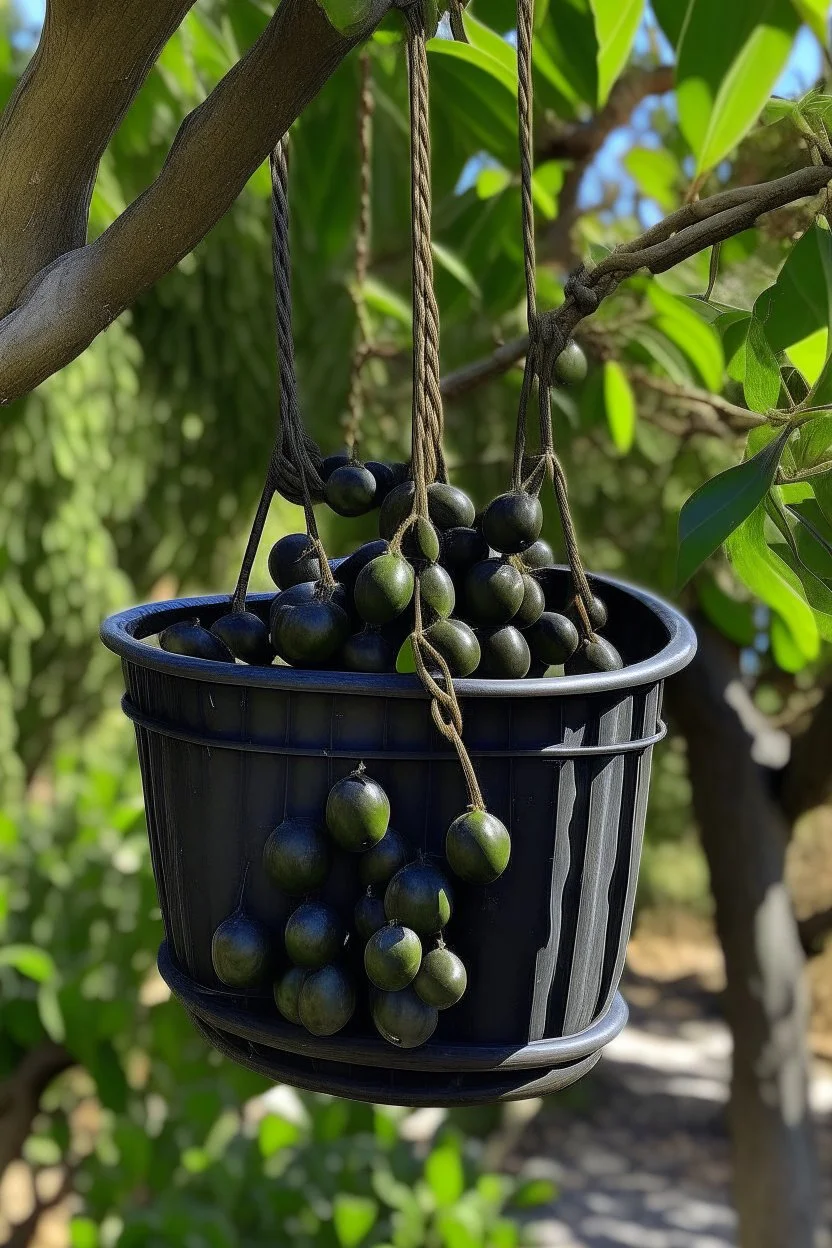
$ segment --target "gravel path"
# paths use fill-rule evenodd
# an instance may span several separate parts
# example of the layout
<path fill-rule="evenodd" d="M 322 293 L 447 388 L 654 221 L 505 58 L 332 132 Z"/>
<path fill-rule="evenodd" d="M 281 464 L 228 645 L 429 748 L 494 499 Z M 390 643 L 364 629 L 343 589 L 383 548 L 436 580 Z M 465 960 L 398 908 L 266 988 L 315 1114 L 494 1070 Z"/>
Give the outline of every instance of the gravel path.
<path fill-rule="evenodd" d="M 553 1101 L 525 1128 L 519 1150 L 535 1172 L 555 1179 L 561 1192 L 557 1201 L 534 1219 L 537 1242 L 544 1248 L 736 1248 L 736 1220 L 730 1194 L 730 1156 L 724 1116 L 730 1069 L 730 1038 L 713 998 L 693 980 L 661 985 L 630 979 L 624 990 L 631 1007 L 631 1023 L 609 1049 L 594 1075 Z M 832 1066 L 817 1068 L 812 1087 L 828 1221 L 832 1225 Z"/>

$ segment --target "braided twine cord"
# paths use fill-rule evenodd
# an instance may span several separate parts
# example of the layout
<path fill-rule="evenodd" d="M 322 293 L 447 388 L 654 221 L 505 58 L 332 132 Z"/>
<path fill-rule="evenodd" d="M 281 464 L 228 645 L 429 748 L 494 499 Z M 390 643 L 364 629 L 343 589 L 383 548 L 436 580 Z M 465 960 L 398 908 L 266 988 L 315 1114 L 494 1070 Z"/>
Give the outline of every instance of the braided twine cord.
<path fill-rule="evenodd" d="M 562 333 L 550 313 L 538 314 L 536 298 L 535 230 L 532 185 L 534 168 L 532 47 L 534 18 L 534 0 L 517 0 L 518 126 L 521 184 L 522 226 L 528 327 L 530 343 L 525 363 L 515 436 L 512 488 L 538 494 L 546 478 L 552 481 L 575 595 L 574 601 L 583 634 L 587 639 L 594 636 L 587 609 L 593 599 L 582 561 L 569 505 L 566 477 L 554 445 L 550 388 L 554 363 L 566 344 Z M 595 311 L 599 302 L 597 294 L 582 282 L 582 270 L 568 280 L 565 292 L 585 311 Z M 539 453 L 527 455 L 527 409 L 535 382 L 537 387 L 539 422 Z"/>
<path fill-rule="evenodd" d="M 360 56 L 360 70 L 361 78 L 358 113 L 359 162 L 360 166 L 359 217 L 356 235 L 354 282 L 352 296 L 356 318 L 356 339 L 351 362 L 344 440 L 350 455 L 355 456 L 358 450 L 365 407 L 364 367 L 370 357 L 371 326 L 366 304 L 365 289 L 369 266 L 372 223 L 372 174 L 374 97 L 372 75 L 372 60 L 368 50 L 364 49 Z"/>

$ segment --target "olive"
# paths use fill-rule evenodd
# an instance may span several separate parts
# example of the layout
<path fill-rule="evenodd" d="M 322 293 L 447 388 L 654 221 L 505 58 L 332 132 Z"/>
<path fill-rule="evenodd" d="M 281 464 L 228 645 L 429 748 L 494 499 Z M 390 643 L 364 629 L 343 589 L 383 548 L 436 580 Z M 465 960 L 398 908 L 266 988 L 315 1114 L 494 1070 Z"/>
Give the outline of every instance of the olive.
<path fill-rule="evenodd" d="M 381 992 L 375 998 L 372 1009 L 373 1020 L 380 1034 L 390 1043 L 405 1049 L 415 1048 L 425 1043 L 435 1031 L 438 1021 L 438 1012 L 420 999 L 411 987 L 393 993 Z"/>
<path fill-rule="evenodd" d="M 425 954 L 413 985 L 416 994 L 428 1005 L 440 1010 L 448 1008 L 458 1003 L 467 988 L 467 972 L 461 959 L 443 944 Z"/>
<path fill-rule="evenodd" d="M 468 572 L 464 584 L 466 612 L 477 623 L 494 625 L 509 622 L 518 611 L 524 599 L 525 587 L 522 574 L 511 564 L 499 558 L 491 558 L 474 565 Z"/>
<path fill-rule="evenodd" d="M 566 664 L 565 669 L 568 675 L 587 673 L 597 671 L 611 671 L 621 669 L 624 665 L 623 659 L 617 650 L 610 642 L 603 638 L 598 637 L 593 640 L 585 642 Z"/>
<path fill-rule="evenodd" d="M 367 976 L 374 986 L 384 991 L 398 991 L 412 982 L 420 967 L 422 956 L 421 942 L 417 934 L 409 928 L 392 923 L 381 928 L 370 937 L 364 950 L 364 965 Z"/>
<path fill-rule="evenodd" d="M 522 633 L 514 626 L 510 624 L 490 629 L 479 630 L 478 637 L 481 648 L 481 660 L 477 670 L 477 675 L 495 679 L 521 679 L 527 674 L 532 660 L 528 644 Z"/>
<path fill-rule="evenodd" d="M 362 883 L 366 886 L 387 884 L 394 874 L 410 861 L 411 855 L 408 844 L 404 837 L 393 828 L 389 826 L 383 837 L 379 841 L 363 854 L 359 862 L 359 876 Z"/>
<path fill-rule="evenodd" d="M 285 589 L 302 582 L 316 580 L 320 574 L 320 566 L 318 557 L 307 533 L 294 533 L 285 536 L 274 543 L 269 554 L 268 561 L 269 572 L 278 588 Z"/>
<path fill-rule="evenodd" d="M 421 605 L 441 617 L 448 617 L 454 609 L 456 598 L 454 584 L 450 575 L 444 568 L 437 564 L 430 564 L 420 573 L 418 582 Z"/>
<path fill-rule="evenodd" d="M 345 931 L 338 913 L 331 907 L 321 902 L 305 902 L 296 908 L 288 918 L 284 934 L 286 952 L 294 964 L 305 969 L 317 969 L 332 961 L 339 953 L 344 943 Z"/>
<path fill-rule="evenodd" d="M 367 461 L 364 466 L 369 473 L 374 477 L 376 484 L 375 502 L 378 506 L 397 483 L 397 478 L 392 466 L 386 462 L 376 461 Z"/>
<path fill-rule="evenodd" d="M 344 585 L 336 584 L 334 588 L 325 587 L 318 581 L 305 581 L 292 586 L 276 595 L 271 601 L 269 609 L 269 625 L 270 639 L 274 644 L 274 632 L 277 615 L 283 608 L 295 606 L 323 598 L 340 607 L 349 617 L 350 609 L 349 593 Z"/>
<path fill-rule="evenodd" d="M 386 889 L 384 900 L 385 911 L 389 920 L 403 924 L 422 936 L 434 935 L 446 925 L 450 917 L 452 908 L 452 896 L 450 886 L 443 872 L 428 862 L 416 862 L 403 867 L 391 880 Z"/>
<path fill-rule="evenodd" d="M 215 973 L 223 984 L 236 988 L 250 988 L 260 983 L 266 974 L 270 961 L 270 943 L 268 933 L 261 923 L 246 914 L 239 908 L 218 925 L 213 934 L 211 945 L 211 956 Z"/>
<path fill-rule="evenodd" d="M 207 630 L 195 618 L 179 621 L 167 627 L 159 636 L 159 644 L 162 650 L 179 655 L 220 662 L 234 662 L 234 656 L 224 641 Z"/>
<path fill-rule="evenodd" d="M 330 862 L 329 844 L 322 828 L 312 820 L 299 818 L 286 818 L 272 832 L 266 841 L 263 852 L 263 867 L 266 874 L 275 885 L 289 895 L 302 895 L 313 891 L 323 884 L 328 873 Z"/>
<path fill-rule="evenodd" d="M 524 629 L 536 623 L 545 610 L 546 605 L 544 592 L 538 581 L 528 573 L 522 573 L 524 592 L 521 604 L 513 618 L 513 623 L 517 628 Z"/>
<path fill-rule="evenodd" d="M 603 629 L 606 625 L 608 620 L 608 613 L 606 605 L 601 599 L 593 595 L 589 603 L 585 605 L 590 623 L 595 630 Z M 579 627 L 580 616 L 575 599 L 568 606 L 566 614 Z"/>
<path fill-rule="evenodd" d="M 540 538 L 522 551 L 521 558 L 524 565 L 528 568 L 534 569 L 553 566 L 554 562 L 554 553 L 550 544 L 543 539 Z"/>
<path fill-rule="evenodd" d="M 326 483 L 333 473 L 338 469 L 349 464 L 352 457 L 348 452 L 342 452 L 338 453 L 334 453 L 325 457 L 322 462 L 320 472 L 321 479 Z"/>
<path fill-rule="evenodd" d="M 568 617 L 555 612 L 548 611 L 543 613 L 535 624 L 528 630 L 526 634 L 533 657 L 550 665 L 564 664 L 575 652 L 580 640 L 577 628 Z"/>
<path fill-rule="evenodd" d="M 439 535 L 431 522 L 420 515 L 404 534 L 402 542 L 402 552 L 410 560 L 422 560 L 431 563 L 435 562 L 440 558 L 441 546 Z"/>
<path fill-rule="evenodd" d="M 330 790 L 326 805 L 326 824 L 335 841 L 343 848 L 353 852 L 360 852 L 378 843 L 384 836 L 388 828 L 390 813 L 390 802 L 382 787 L 360 768 L 354 772 L 336 782 Z"/>
<path fill-rule="evenodd" d="M 415 581 L 413 568 L 403 557 L 391 551 L 375 558 L 361 570 L 356 580 L 354 593 L 355 605 L 360 616 L 368 623 L 381 625 L 389 622 L 404 611 L 412 599 Z"/>
<path fill-rule="evenodd" d="M 455 527 L 446 531 L 443 536 L 442 562 L 454 578 L 464 577 L 470 567 L 479 562 L 488 558 L 490 553 L 489 546 L 480 532 L 471 527 Z"/>
<path fill-rule="evenodd" d="M 378 523 L 379 533 L 382 538 L 392 539 L 405 520 L 409 517 L 413 509 L 413 502 L 415 495 L 415 483 L 411 480 L 406 480 L 401 484 L 394 487 L 388 494 L 381 505 Z"/>
<path fill-rule="evenodd" d="M 527 678 L 540 678 L 546 675 L 551 665 L 542 660 L 538 660 L 533 657 L 527 674 Z"/>
<path fill-rule="evenodd" d="M 348 638 L 341 650 L 340 660 L 346 670 L 367 673 L 393 673 L 396 669 L 397 647 L 376 629 L 367 628 Z"/>
<path fill-rule="evenodd" d="M 332 510 L 343 517 L 355 517 L 365 514 L 375 506 L 376 492 L 376 478 L 362 464 L 353 461 L 335 469 L 325 483 L 324 494 L 325 500 Z"/>
<path fill-rule="evenodd" d="M 462 526 L 466 527 L 471 525 L 475 516 L 475 507 L 468 495 L 456 487 L 444 482 L 433 482 L 427 489 L 429 517 L 440 531 Z"/>
<path fill-rule="evenodd" d="M 301 1021 L 299 1013 L 299 997 L 301 989 L 308 976 L 309 972 L 297 967 L 292 967 L 274 984 L 273 991 L 275 1003 L 282 1016 L 291 1023 L 298 1025 Z"/>
<path fill-rule="evenodd" d="M 327 662 L 337 654 L 350 632 L 349 615 L 332 599 L 314 597 L 308 601 L 274 611 L 271 639 L 277 653 L 290 664 L 303 667 L 312 667 Z"/>
<path fill-rule="evenodd" d="M 350 1021 L 356 1006 L 355 990 L 351 979 L 341 967 L 328 965 L 306 976 L 300 991 L 298 1003 L 298 1011 L 301 1023 L 311 1035 L 322 1036 L 332 1035 L 339 1031 Z"/>
<path fill-rule="evenodd" d="M 209 631 L 224 643 L 236 658 L 246 663 L 254 665 L 270 665 L 274 655 L 269 639 L 268 628 L 262 619 L 252 611 L 230 612 L 216 620 Z"/>
<path fill-rule="evenodd" d="M 375 896 L 369 890 L 357 902 L 354 909 L 354 919 L 355 927 L 360 937 L 366 942 L 380 929 L 386 926 L 388 921 L 385 913 L 383 901 Z"/>
<path fill-rule="evenodd" d="M 425 630 L 425 637 L 445 661 L 452 677 L 468 677 L 476 670 L 481 658 L 480 646 L 474 631 L 463 620 L 439 618 Z"/>
<path fill-rule="evenodd" d="M 560 384 L 576 384 L 581 382 L 587 377 L 588 367 L 586 355 L 575 339 L 569 339 L 560 353 L 554 361 L 553 376 Z"/>
<path fill-rule="evenodd" d="M 360 571 L 375 558 L 389 552 L 389 543 L 382 538 L 364 543 L 344 559 L 340 561 L 333 571 L 336 580 L 347 588 L 351 593 L 354 589 L 355 582 Z"/>
<path fill-rule="evenodd" d="M 445 854 L 452 871 L 465 882 L 482 885 L 493 882 L 503 874 L 509 861 L 511 849 L 511 841 L 508 831 L 502 822 L 493 815 L 483 809 L 471 809 L 455 819 L 448 828 L 445 843 Z"/>
<path fill-rule="evenodd" d="M 508 554 L 519 553 L 539 539 L 543 521 L 543 510 L 538 497 L 521 490 L 503 494 L 492 500 L 483 514 L 482 523 L 483 538 L 497 551 Z"/>

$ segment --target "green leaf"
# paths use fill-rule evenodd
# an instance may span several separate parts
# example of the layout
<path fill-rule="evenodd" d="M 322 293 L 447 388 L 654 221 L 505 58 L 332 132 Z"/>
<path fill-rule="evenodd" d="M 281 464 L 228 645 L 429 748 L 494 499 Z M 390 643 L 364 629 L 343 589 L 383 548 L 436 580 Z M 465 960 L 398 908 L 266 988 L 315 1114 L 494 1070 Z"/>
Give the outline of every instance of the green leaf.
<path fill-rule="evenodd" d="M 335 1198 L 333 1206 L 333 1222 L 339 1245 L 343 1248 L 356 1248 L 368 1235 L 375 1223 L 378 1216 L 378 1204 L 374 1199 L 343 1193 L 339 1193 Z"/>
<path fill-rule="evenodd" d="M 434 1148 L 425 1160 L 424 1175 L 439 1208 L 449 1207 L 458 1201 L 465 1189 L 465 1178 L 458 1144 L 452 1140 L 443 1143 Z"/>
<path fill-rule="evenodd" d="M 532 1208 L 551 1203 L 557 1197 L 557 1187 L 552 1181 L 542 1178 L 528 1180 L 520 1184 L 513 1197 L 511 1203 L 514 1207 L 523 1209 Z"/>
<path fill-rule="evenodd" d="M 433 255 L 439 266 L 445 270 L 476 299 L 481 299 L 481 292 L 476 280 L 467 265 L 460 259 L 458 255 L 435 241 L 432 244 Z"/>
<path fill-rule="evenodd" d="M 752 603 L 748 601 L 740 601 L 726 593 L 721 589 L 714 578 L 704 574 L 698 578 L 696 588 L 699 605 L 707 617 L 722 633 L 729 640 L 741 647 L 751 646 L 754 642 L 758 630 L 754 623 Z"/>
<path fill-rule="evenodd" d="M 695 0 L 691 0 L 679 45 L 676 80 L 680 127 L 695 156 L 697 174 L 713 168 L 732 151 L 758 118 L 788 57 L 799 22 L 790 0 Z"/>
<path fill-rule="evenodd" d="M 416 672 L 416 667 L 412 642 L 410 637 L 407 637 L 401 646 L 397 656 L 396 667 L 396 671 L 401 674 L 408 674 Z"/>
<path fill-rule="evenodd" d="M 66 1038 L 66 1029 L 58 993 L 54 982 L 48 981 L 40 984 L 37 996 L 39 1016 L 44 1029 L 52 1040 L 56 1043 L 63 1043 Z"/>
<path fill-rule="evenodd" d="M 488 199 L 502 192 L 511 182 L 511 174 L 505 168 L 486 167 L 478 174 L 475 185 L 476 194 L 482 200 Z"/>
<path fill-rule="evenodd" d="M 828 40 L 828 29 L 829 7 L 828 0 L 791 0 L 799 17 L 813 32 L 822 45 L 826 47 Z"/>
<path fill-rule="evenodd" d="M 46 951 L 31 945 L 10 945 L 0 948 L 0 966 L 7 966 L 12 968 L 22 975 L 39 983 L 44 983 L 53 978 L 56 970 L 55 964 L 50 954 Z"/>
<path fill-rule="evenodd" d="M 743 386 L 745 401 L 750 410 L 760 413 L 765 413 L 777 406 L 780 393 L 781 381 L 780 370 L 776 357 L 767 339 L 765 329 L 761 322 L 755 314 L 751 319 L 746 342 L 745 371 Z"/>
<path fill-rule="evenodd" d="M 71 1248 L 98 1248 L 100 1243 L 98 1226 L 90 1218 L 82 1217 L 73 1217 L 70 1224 L 69 1231 Z"/>
<path fill-rule="evenodd" d="M 681 349 L 694 366 L 706 388 L 715 393 L 721 392 L 725 363 L 720 335 L 715 327 L 703 321 L 685 300 L 674 295 L 654 280 L 646 284 L 649 297 L 657 313 L 651 322 Z"/>
<path fill-rule="evenodd" d="M 800 468 L 812 467 L 832 458 L 832 413 L 822 413 L 815 416 L 800 428 L 794 452 L 796 465 Z"/>
<path fill-rule="evenodd" d="M 300 1137 L 300 1129 L 297 1124 L 275 1114 L 267 1114 L 261 1119 L 258 1130 L 258 1143 L 261 1154 L 264 1158 L 269 1158 L 281 1150 L 297 1143 Z"/>
<path fill-rule="evenodd" d="M 369 308 L 382 316 L 395 320 L 410 329 L 412 322 L 411 308 L 399 294 L 374 277 L 368 277 L 365 282 L 363 292 L 366 303 Z"/>
<path fill-rule="evenodd" d="M 699 567 L 760 504 L 771 486 L 790 431 L 786 429 L 750 458 L 711 479 L 698 489 L 683 506 L 679 518 L 677 581 L 679 586 L 684 585 Z"/>
<path fill-rule="evenodd" d="M 797 107 L 794 101 L 777 97 L 771 97 L 764 107 L 760 119 L 761 123 L 766 126 L 776 124 L 785 119 L 795 118 Z"/>
<path fill-rule="evenodd" d="M 612 87 L 628 60 L 634 39 L 640 23 L 644 7 L 644 0 L 591 0 L 598 44 L 597 58 L 598 72 L 598 105 L 603 106 L 606 102 Z"/>
<path fill-rule="evenodd" d="M 550 6 L 546 18 L 537 28 L 533 46 L 533 62 L 536 79 L 536 92 L 541 108 L 551 108 L 564 117 L 579 114 L 584 106 L 595 107 L 598 96 L 597 34 L 590 0 L 559 0 Z M 508 24 L 514 25 L 513 15 Z"/>
<path fill-rule="evenodd" d="M 819 652 L 819 635 L 814 613 L 806 601 L 799 580 L 782 560 L 769 547 L 765 538 L 766 507 L 760 502 L 742 524 L 738 526 L 726 541 L 726 550 L 736 572 L 753 594 L 777 613 L 805 662 L 815 659 Z"/>
<path fill-rule="evenodd" d="M 603 369 L 603 390 L 607 420 L 614 446 L 619 453 L 623 455 L 628 453 L 632 446 L 635 434 L 636 414 L 635 398 L 627 376 L 620 364 L 613 360 L 606 360 Z"/>
<path fill-rule="evenodd" d="M 775 353 L 801 342 L 819 330 L 826 330 L 832 321 L 832 236 L 828 230 L 813 224 L 791 249 L 773 286 L 762 292 L 755 301 L 754 313 L 765 326 L 766 336 Z"/>
<path fill-rule="evenodd" d="M 683 32 L 685 21 L 690 5 L 690 0 L 652 0 L 652 9 L 659 24 L 668 41 L 675 50 L 678 46 Z"/>
<path fill-rule="evenodd" d="M 814 496 L 828 522 L 832 525 L 832 474 L 827 474 L 813 478 L 812 485 Z"/>
<path fill-rule="evenodd" d="M 654 201 L 666 212 L 670 211 L 676 204 L 678 196 L 677 190 L 680 177 L 680 167 L 674 155 L 667 148 L 651 148 L 640 146 L 634 146 L 626 154 L 622 163 L 633 178 L 642 194 Z"/>
<path fill-rule="evenodd" d="M 478 46 L 441 38 L 434 38 L 427 44 L 428 50 L 432 54 L 462 61 L 481 71 L 511 94 L 512 98 L 516 100 L 517 90 L 517 80 L 516 63 L 513 58 L 509 63 Z M 510 47 L 506 43 L 505 48 L 511 53 Z"/>

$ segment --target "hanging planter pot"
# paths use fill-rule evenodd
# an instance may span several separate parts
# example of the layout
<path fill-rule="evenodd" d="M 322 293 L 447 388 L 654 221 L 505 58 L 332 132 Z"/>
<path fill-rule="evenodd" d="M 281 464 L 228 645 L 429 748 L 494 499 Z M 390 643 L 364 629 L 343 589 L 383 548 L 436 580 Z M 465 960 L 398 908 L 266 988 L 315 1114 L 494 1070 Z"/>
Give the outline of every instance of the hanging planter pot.
<path fill-rule="evenodd" d="M 456 681 L 469 754 L 477 770 L 488 809 L 510 829 L 510 864 L 495 882 L 477 887 L 453 882 L 452 946 L 467 968 L 467 990 L 455 1008 L 441 1011 L 435 1033 L 422 1047 L 397 1050 L 384 1041 L 372 1024 L 368 989 L 346 1029 L 318 1038 L 279 1017 L 269 985 L 286 963 L 281 933 L 297 901 L 275 890 L 263 869 L 264 846 L 288 811 L 297 819 L 319 820 L 333 784 L 362 762 L 388 795 L 396 830 L 429 860 L 442 861 L 447 827 L 466 805 L 467 795 L 455 752 L 434 727 L 428 696 L 416 677 L 223 664 L 167 653 L 148 642 L 163 629 L 197 615 L 207 627 L 227 609 L 226 598 L 182 600 L 134 608 L 104 622 L 102 640 L 122 658 L 126 687 L 124 710 L 135 722 L 154 869 L 165 926 L 159 969 L 205 1035 L 228 1056 L 272 1077 L 301 1087 L 382 1102 L 449 1106 L 535 1095 L 565 1087 L 591 1068 L 627 1018 L 618 988 L 633 911 L 653 748 L 665 733 L 660 714 L 663 681 L 690 661 L 696 644 L 690 624 L 667 603 L 619 581 L 592 578 L 610 609 L 609 638 L 629 661 L 623 670 L 540 679 Z M 275 960 L 259 992 L 237 992 L 222 985 L 212 963 L 212 935 L 236 907 L 242 863 L 249 863 L 245 913 L 265 930 Z M 319 897 L 348 917 L 361 894 L 360 855 L 339 850 Z M 547 592 L 566 596 L 569 572 L 558 568 L 549 574 Z M 259 595 L 248 606 L 265 618 L 270 599 Z"/>
<path fill-rule="evenodd" d="M 473 502 L 448 481 L 444 455 L 439 339 L 430 232 L 430 161 L 426 40 L 430 6 L 406 5 L 412 182 L 413 366 L 411 459 L 408 465 L 362 464 L 357 454 L 367 342 L 359 337 L 352 371 L 346 453 L 325 458 L 303 429 L 292 344 L 286 150 L 282 141 L 271 159 L 280 418 L 262 495 L 233 596 L 154 603 L 109 618 L 102 639 L 123 660 L 126 711 L 135 723 L 155 876 L 165 928 L 159 970 L 202 1034 L 225 1055 L 276 1080 L 352 1098 L 412 1105 L 463 1105 L 539 1095 L 568 1086 L 593 1066 L 627 1019 L 619 988 L 634 906 L 653 747 L 665 735 L 660 713 L 663 681 L 690 661 L 696 645 L 691 627 L 675 609 L 639 588 L 584 572 L 554 439 L 550 387 L 583 358 L 563 335 L 598 302 L 592 273 L 574 275 L 556 314 L 536 312 L 531 172 L 531 0 L 518 0 L 522 203 L 529 341 L 517 420 L 511 488 L 476 515 Z M 362 515 L 380 503 L 379 536 L 341 564 L 330 563 L 318 534 L 314 505 L 324 501 L 341 516 Z M 248 596 L 248 580 L 274 494 L 302 505 L 307 529 L 275 543 L 268 564 L 279 594 Z M 541 533 L 543 485 L 552 485 L 568 566 L 557 568 Z M 369 62 L 365 58 L 361 116 L 363 230 L 369 221 Z M 535 395 L 539 413 L 536 451 L 527 446 L 527 412 Z M 356 292 L 366 279 L 367 237 L 357 246 Z M 408 646 L 414 675 L 400 671 Z"/>

